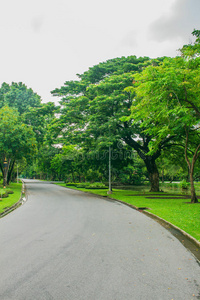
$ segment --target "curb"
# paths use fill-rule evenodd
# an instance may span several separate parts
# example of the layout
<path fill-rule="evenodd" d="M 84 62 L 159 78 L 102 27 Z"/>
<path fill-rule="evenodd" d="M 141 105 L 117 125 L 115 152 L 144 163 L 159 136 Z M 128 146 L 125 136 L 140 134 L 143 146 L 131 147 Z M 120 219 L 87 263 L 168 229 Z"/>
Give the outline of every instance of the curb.
<path fill-rule="evenodd" d="M 141 209 L 135 206 L 117 199 L 111 198 L 107 196 L 103 196 L 103 198 L 107 198 L 107 199 L 119 202 L 119 203 L 124 204 L 128 206 L 133 209 L 137 210 L 137 211 L 142 213 L 151 218 L 157 222 L 166 229 L 171 232 L 171 234 L 177 238 L 182 244 L 185 248 L 186 248 L 194 255 L 196 259 L 200 262 L 200 242 L 193 237 L 189 234 L 183 230 L 171 223 L 162 218 L 151 213 L 147 211 Z M 184 237 L 188 240 L 187 241 L 183 240 L 183 236 Z"/>
<path fill-rule="evenodd" d="M 133 205 L 123 201 L 109 197 L 110 196 L 103 196 L 96 194 L 88 192 L 89 191 L 85 192 L 80 190 L 82 192 L 99 197 L 103 199 L 108 199 L 114 202 L 118 202 L 122 204 L 126 205 L 133 209 L 137 210 L 137 211 L 142 213 L 151 218 L 157 222 L 166 229 L 181 242 L 183 246 L 189 250 L 195 257 L 200 263 L 200 242 L 183 230 L 171 223 L 165 220 L 160 217 L 153 214 L 145 210 L 143 210 Z M 188 241 L 183 240 L 184 236 L 187 240 Z M 79 192 L 79 189 L 72 189 L 74 190 L 78 190 Z M 67 187 L 65 187 L 69 189 L 71 188 Z"/>
<path fill-rule="evenodd" d="M 165 222 L 165 224 L 170 226 L 176 229 L 177 230 L 178 230 L 185 236 L 190 239 L 191 239 L 191 240 L 200 250 L 200 242 L 193 237 L 189 234 L 183 230 L 171 223 L 163 219 L 162 218 L 155 215 L 147 211 L 142 212 L 150 217 L 155 218 L 153 219 L 158 219 L 160 221 Z"/>
<path fill-rule="evenodd" d="M 196 246 L 200 248 L 200 242 L 183 230 L 173 224 L 158 216 L 153 214 L 154 213 L 149 212 L 145 210 L 141 210 L 141 209 L 135 206 L 128 203 L 124 202 L 123 201 L 112 198 L 106 196 L 106 197 L 115 201 L 117 201 L 130 207 L 146 215 L 147 215 L 153 219 L 157 220 L 166 224 L 181 232 L 183 235 L 192 240 L 192 242 L 196 244 Z"/>
<path fill-rule="evenodd" d="M 27 201 L 25 186 L 24 182 L 22 180 L 22 188 L 20 200 L 12 206 L 7 209 L 2 213 L 0 214 L 0 218 L 2 218 L 16 209 L 22 205 Z"/>

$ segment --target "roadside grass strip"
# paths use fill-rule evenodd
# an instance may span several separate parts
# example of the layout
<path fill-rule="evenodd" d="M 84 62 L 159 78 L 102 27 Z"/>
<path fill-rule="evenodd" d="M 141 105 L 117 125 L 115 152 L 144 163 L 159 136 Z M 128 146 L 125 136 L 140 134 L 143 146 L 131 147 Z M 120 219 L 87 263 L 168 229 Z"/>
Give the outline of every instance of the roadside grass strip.
<path fill-rule="evenodd" d="M 22 183 L 21 182 L 19 183 L 12 183 L 7 187 L 5 189 L 1 187 L 0 190 L 0 214 L 1 214 L 7 209 L 11 207 L 15 204 L 20 200 L 22 187 Z M 3 199 L 2 195 L 8 192 L 11 191 L 14 193 L 8 193 L 8 197 L 4 198 Z"/>

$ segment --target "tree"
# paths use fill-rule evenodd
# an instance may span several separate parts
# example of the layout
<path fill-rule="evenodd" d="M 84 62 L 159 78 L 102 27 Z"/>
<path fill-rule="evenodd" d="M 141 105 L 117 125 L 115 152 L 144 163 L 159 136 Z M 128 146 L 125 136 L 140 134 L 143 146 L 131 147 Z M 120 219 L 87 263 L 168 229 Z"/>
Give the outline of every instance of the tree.
<path fill-rule="evenodd" d="M 35 93 L 34 93 L 32 89 L 26 87 L 26 85 L 21 82 L 19 83 L 12 82 L 12 84 L 10 85 L 4 82 L 1 87 L 0 90 L 0 107 L 7 106 L 12 107 L 17 109 L 20 114 L 22 114 L 27 111 L 30 107 L 36 107 L 40 106 L 41 102 L 41 100 L 40 96 Z"/>
<path fill-rule="evenodd" d="M 200 79 L 200 62 L 199 53 L 194 54 L 191 44 L 189 47 L 183 46 L 183 52 L 192 53 L 192 56 L 189 60 L 184 57 L 167 58 L 158 66 L 149 66 L 139 74 L 135 75 L 135 87 L 130 89 L 137 95 L 136 100 L 132 106 L 131 118 L 134 124 L 143 119 L 140 126 L 143 130 L 144 134 L 155 137 L 157 137 L 151 140 L 148 155 L 152 155 L 162 149 L 161 142 L 164 139 L 170 139 L 174 142 L 182 142 L 185 137 L 185 158 L 187 162 L 189 170 L 191 186 L 191 202 L 195 203 L 198 201 L 195 192 L 193 178 L 195 164 L 200 154 L 200 128 L 199 124 L 200 110 L 200 89 L 199 85 Z M 196 43 L 199 43 L 199 37 Z"/>
<path fill-rule="evenodd" d="M 35 133 L 38 145 L 40 147 L 43 143 L 48 133 L 48 127 L 50 124 L 55 118 L 55 114 L 58 110 L 54 103 L 50 102 L 46 103 L 43 103 L 39 105 L 41 106 L 35 107 L 29 107 L 29 109 L 24 113 L 23 117 L 24 123 L 32 127 Z"/>
<path fill-rule="evenodd" d="M 37 142 L 37 151 L 33 158 L 33 163 L 32 167 L 27 168 L 27 171 L 30 176 L 34 177 L 40 174 L 39 178 L 47 178 L 51 177 L 51 166 L 50 161 L 53 156 L 59 151 L 51 146 L 52 137 L 52 133 L 49 127 L 51 123 L 55 118 L 55 115 L 58 109 L 52 101 L 47 103 L 42 103 L 37 107 L 30 107 L 23 115 L 23 119 L 25 124 L 32 127 L 33 131 L 34 131 Z"/>
<path fill-rule="evenodd" d="M 20 159 L 24 157 L 30 157 L 32 153 L 36 150 L 36 141 L 35 136 L 31 127 L 26 125 L 22 123 L 18 112 L 16 109 L 10 108 L 7 106 L 5 106 L 0 109 L 0 158 L 1 156 L 0 164 L 0 168 L 1 168 L 4 180 L 3 184 L 5 186 L 9 183 L 13 170 L 16 160 Z"/>
<path fill-rule="evenodd" d="M 148 171 L 151 184 L 151 191 L 159 191 L 159 176 L 156 164 L 156 160 L 160 155 L 160 150 L 149 156 L 149 143 L 153 137 L 144 133 L 140 126 L 141 120 L 133 124 L 132 120 L 123 119 L 122 117 L 130 116 L 130 108 L 134 101 L 135 94 L 125 88 L 131 85 L 134 79 L 134 73 L 142 71 L 145 67 L 151 63 L 158 64 L 162 59 L 151 61 L 147 58 L 138 58 L 132 56 L 126 58 L 124 57 L 111 60 L 93 67 L 81 75 L 78 75 L 80 81 L 67 81 L 64 86 L 51 92 L 53 95 L 62 97 L 61 104 L 62 105 L 60 118 L 56 123 L 56 128 L 59 129 L 58 135 L 62 135 L 61 139 L 65 144 L 65 139 L 70 140 L 81 147 L 86 147 L 91 149 L 96 148 L 97 150 L 103 147 L 111 146 L 115 143 L 120 140 L 136 151 L 140 157 L 144 161 Z M 170 140 L 165 138 L 162 143 L 167 144 Z"/>
<path fill-rule="evenodd" d="M 170 181 L 171 182 L 175 180 L 176 181 L 189 178 L 188 177 L 188 169 L 187 164 L 184 157 L 184 144 L 180 143 L 182 144 L 175 145 L 175 144 L 170 148 L 163 151 L 157 162 L 158 167 L 160 175 L 160 180 L 161 178 L 162 182 L 166 181 Z"/>

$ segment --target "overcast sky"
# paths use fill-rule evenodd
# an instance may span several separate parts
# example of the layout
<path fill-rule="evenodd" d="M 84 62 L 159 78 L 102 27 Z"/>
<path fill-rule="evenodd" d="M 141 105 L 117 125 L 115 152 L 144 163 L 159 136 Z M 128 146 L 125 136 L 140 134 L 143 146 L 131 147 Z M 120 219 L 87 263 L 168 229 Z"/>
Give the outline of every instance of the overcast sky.
<path fill-rule="evenodd" d="M 200 29 L 200 0 L 101 0 L 7 0 L 0 3 L 0 37 L 1 41 L 0 54 L 0 85 L 4 82 L 22 82 L 39 94 L 44 102 L 57 100 L 51 96 L 50 91 L 63 85 L 65 81 L 76 79 L 76 74 L 85 72 L 89 67 L 112 58 L 131 55 L 155 57 L 164 56 L 174 56 L 178 54 L 177 49 L 181 48 L 183 44 L 191 43 L 193 29 Z"/>

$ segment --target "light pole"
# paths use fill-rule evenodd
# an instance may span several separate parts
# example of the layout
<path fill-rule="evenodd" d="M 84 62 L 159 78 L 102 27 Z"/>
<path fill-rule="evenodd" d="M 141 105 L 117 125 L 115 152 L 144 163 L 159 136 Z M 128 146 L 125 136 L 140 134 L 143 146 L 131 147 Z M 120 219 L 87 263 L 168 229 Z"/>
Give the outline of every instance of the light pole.
<path fill-rule="evenodd" d="M 107 194 L 112 194 L 111 178 L 111 148 L 109 145 L 109 192 L 108 190 Z"/>
<path fill-rule="evenodd" d="M 7 167 L 8 163 L 7 162 L 6 157 L 5 157 L 3 165 L 4 172 L 3 176 L 4 174 L 3 183 L 3 187 L 6 188 L 7 180 Z"/>
<path fill-rule="evenodd" d="M 17 165 L 17 183 L 19 182 L 18 178 L 19 180 L 18 175 L 18 162 Z"/>

